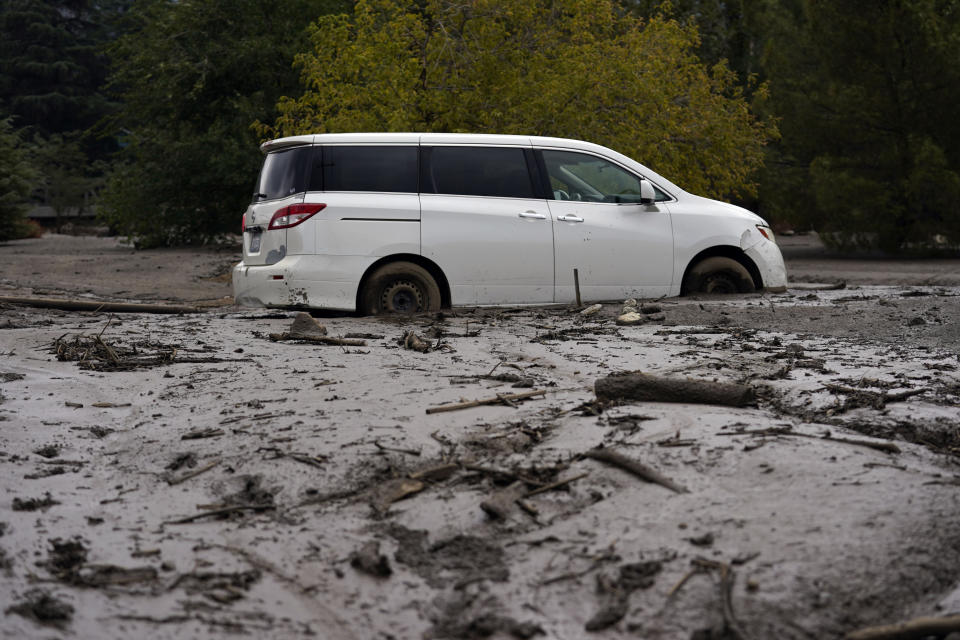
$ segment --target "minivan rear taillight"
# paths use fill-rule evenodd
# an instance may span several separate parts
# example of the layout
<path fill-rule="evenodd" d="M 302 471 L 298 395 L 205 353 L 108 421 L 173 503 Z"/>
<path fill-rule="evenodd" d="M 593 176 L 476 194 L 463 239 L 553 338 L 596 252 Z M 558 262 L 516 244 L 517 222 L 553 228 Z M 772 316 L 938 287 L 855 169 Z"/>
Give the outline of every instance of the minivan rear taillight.
<path fill-rule="evenodd" d="M 325 208 L 327 204 L 298 204 L 292 205 L 282 208 L 274 213 L 268 226 L 268 230 L 273 230 L 289 228 L 297 226 Z"/>

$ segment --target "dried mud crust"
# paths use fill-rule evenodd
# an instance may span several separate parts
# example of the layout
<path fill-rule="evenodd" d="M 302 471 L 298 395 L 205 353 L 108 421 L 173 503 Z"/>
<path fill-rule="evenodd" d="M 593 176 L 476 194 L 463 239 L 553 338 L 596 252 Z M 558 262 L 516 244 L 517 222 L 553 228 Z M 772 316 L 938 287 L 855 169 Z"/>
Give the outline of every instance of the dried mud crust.
<path fill-rule="evenodd" d="M 0 308 L 0 353 L 5 355 L 0 376 L 0 470 L 6 490 L 0 498 L 0 558 L 13 605 L 0 622 L 4 634 L 38 638 L 50 623 L 77 637 L 220 637 L 225 631 L 265 637 L 529 638 L 837 638 L 867 624 L 959 611 L 960 362 L 954 317 L 960 317 L 960 290 L 934 287 L 868 288 L 638 302 L 639 325 L 618 326 L 623 304 L 606 304 L 590 316 L 566 307 L 460 310 L 402 318 L 326 317 L 308 333 L 318 340 L 270 338 L 295 332 L 296 314 L 241 310 L 167 318 Z M 596 382 L 630 372 L 645 391 L 639 401 L 622 392 L 595 394 Z M 750 389 L 733 407 L 711 404 L 709 389 Z M 658 396 L 656 389 L 690 390 Z"/>

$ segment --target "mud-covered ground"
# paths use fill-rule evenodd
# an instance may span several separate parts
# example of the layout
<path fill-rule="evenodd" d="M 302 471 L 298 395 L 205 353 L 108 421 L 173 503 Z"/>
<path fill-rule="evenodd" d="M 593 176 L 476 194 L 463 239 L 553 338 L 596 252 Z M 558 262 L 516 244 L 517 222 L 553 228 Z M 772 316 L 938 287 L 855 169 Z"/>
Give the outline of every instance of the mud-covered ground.
<path fill-rule="evenodd" d="M 960 263 L 843 264 L 845 269 L 817 268 L 832 261 L 803 249 L 789 269 L 807 283 L 784 294 L 652 301 L 641 326 L 616 326 L 620 303 L 587 317 L 565 307 L 463 310 L 409 319 L 318 318 L 335 344 L 270 338 L 290 331 L 295 313 L 222 306 L 194 315 L 77 313 L 0 304 L 0 627 L 7 637 L 135 637 L 502 638 L 831 639 L 867 625 L 960 612 L 960 281 Z M 230 293 L 223 269 L 234 259 L 229 251 L 133 253 L 110 240 L 50 238 L 0 246 L 0 294 L 213 302 Z M 598 401 L 593 384 L 614 373 L 637 370 L 660 376 L 744 384 L 756 397 L 745 406 Z M 609 452 L 660 474 L 659 484 L 609 462 Z M 428 413 L 429 409 L 477 399 L 493 403 Z M 847 287 L 825 291 L 810 283 L 840 281 Z M 57 245 L 60 257 L 49 260 L 45 242 Z"/>

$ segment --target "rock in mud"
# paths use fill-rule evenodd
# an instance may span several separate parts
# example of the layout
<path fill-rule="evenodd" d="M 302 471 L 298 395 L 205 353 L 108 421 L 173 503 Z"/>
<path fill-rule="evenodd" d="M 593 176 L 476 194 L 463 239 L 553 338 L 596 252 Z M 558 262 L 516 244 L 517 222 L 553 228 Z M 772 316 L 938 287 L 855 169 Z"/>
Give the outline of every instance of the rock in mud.
<path fill-rule="evenodd" d="M 22 602 L 9 607 L 5 611 L 6 615 L 16 614 L 34 621 L 41 625 L 52 626 L 60 629 L 64 628 L 71 619 L 74 611 L 73 606 L 58 599 L 46 591 L 38 589 L 26 593 Z"/>
<path fill-rule="evenodd" d="M 430 351 L 430 343 L 428 342 L 411 330 L 406 332 L 401 338 L 399 342 L 405 349 L 419 351 L 417 352 L 426 353 Z"/>
<path fill-rule="evenodd" d="M 289 331 L 290 338 L 300 338 L 304 336 L 309 336 L 314 337 L 327 335 L 327 331 L 326 327 L 318 322 L 307 312 L 301 312 L 296 315 Z"/>
<path fill-rule="evenodd" d="M 350 558 L 350 563 L 352 567 L 358 571 L 377 577 L 388 577 L 393 573 L 388 557 L 380 553 L 380 543 L 377 541 L 369 541 L 359 549 L 351 553 Z"/>
<path fill-rule="evenodd" d="M 622 326 L 629 326 L 641 324 L 647 319 L 642 315 L 635 311 L 630 311 L 632 312 L 625 313 L 617 317 L 616 324 Z"/>
<path fill-rule="evenodd" d="M 46 492 L 43 498 L 29 498 L 25 499 L 17 498 L 13 498 L 12 507 L 12 511 L 28 511 L 45 510 L 51 506 L 61 503 L 53 498 L 50 493 Z"/>

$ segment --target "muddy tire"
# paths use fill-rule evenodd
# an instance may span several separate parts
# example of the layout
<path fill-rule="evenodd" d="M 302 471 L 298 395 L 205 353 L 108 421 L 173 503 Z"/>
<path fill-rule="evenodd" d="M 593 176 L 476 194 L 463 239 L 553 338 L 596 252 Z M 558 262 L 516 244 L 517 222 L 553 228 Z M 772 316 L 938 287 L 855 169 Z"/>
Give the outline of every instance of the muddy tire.
<path fill-rule="evenodd" d="M 384 265 L 375 270 L 365 284 L 360 301 L 360 311 L 367 315 L 396 314 L 412 314 L 439 310 L 441 306 L 441 293 L 435 280 L 426 270 L 415 264 L 407 262 L 396 262 Z"/>
<path fill-rule="evenodd" d="M 748 293 L 756 291 L 756 286 L 748 270 L 739 262 L 731 258 L 715 256 L 704 259 L 692 267 L 686 277 L 683 284 L 683 290 L 685 294 L 720 294 Z"/>

